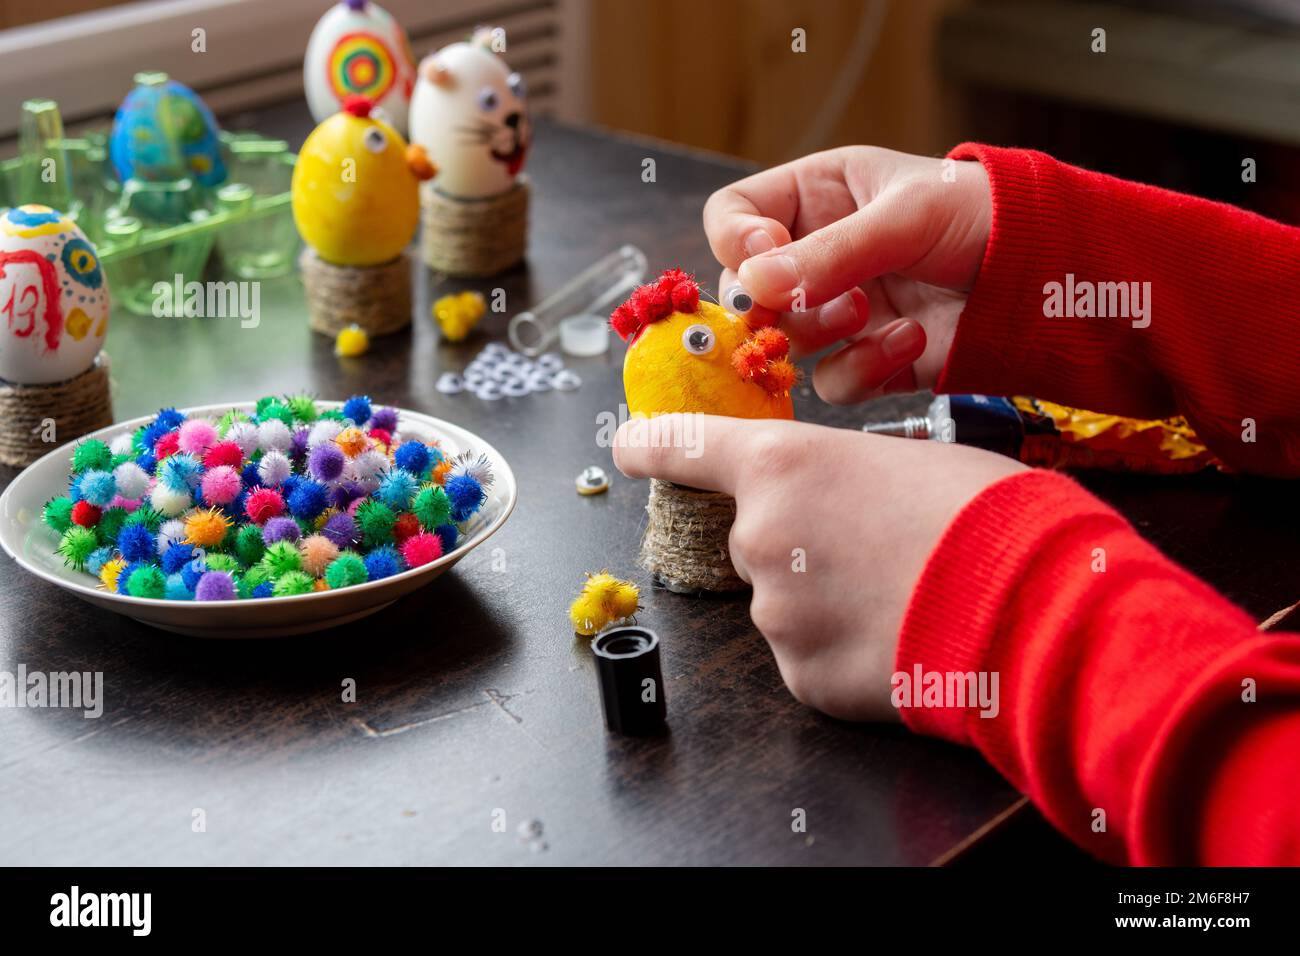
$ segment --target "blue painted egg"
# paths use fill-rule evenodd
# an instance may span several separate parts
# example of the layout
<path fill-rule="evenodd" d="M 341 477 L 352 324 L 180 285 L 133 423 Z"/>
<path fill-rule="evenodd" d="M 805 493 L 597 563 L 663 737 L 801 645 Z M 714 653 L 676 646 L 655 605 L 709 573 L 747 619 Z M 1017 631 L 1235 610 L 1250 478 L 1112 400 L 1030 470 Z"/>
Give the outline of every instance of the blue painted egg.
<path fill-rule="evenodd" d="M 209 188 L 225 181 L 227 174 L 221 155 L 217 123 L 211 111 L 193 90 L 161 73 L 143 73 L 136 76 L 137 85 L 127 96 L 116 113 L 110 140 L 110 156 L 118 176 L 124 181 L 132 177 L 153 182 L 172 180 L 188 177 Z"/>

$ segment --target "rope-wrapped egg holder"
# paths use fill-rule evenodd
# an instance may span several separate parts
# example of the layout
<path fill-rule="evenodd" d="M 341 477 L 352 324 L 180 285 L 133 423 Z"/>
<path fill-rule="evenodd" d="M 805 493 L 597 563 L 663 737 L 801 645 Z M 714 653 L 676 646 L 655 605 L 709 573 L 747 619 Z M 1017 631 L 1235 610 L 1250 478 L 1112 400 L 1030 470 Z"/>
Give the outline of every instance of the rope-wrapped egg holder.
<path fill-rule="evenodd" d="M 641 546 L 640 563 L 670 591 L 686 594 L 706 592 L 735 592 L 749 587 L 736 572 L 729 555 L 729 535 L 736 516 L 736 499 L 723 493 L 692 488 L 652 477 L 647 505 L 648 522 Z"/>
<path fill-rule="evenodd" d="M 0 380 L 0 463 L 16 467 L 26 467 L 58 446 L 113 423 L 108 356 L 100 352 L 90 369 L 66 381 L 47 384 L 19 384 Z M 47 442 L 48 422 L 53 422 L 54 443 Z"/>
<path fill-rule="evenodd" d="M 422 230 L 421 253 L 424 263 L 434 271 L 458 278 L 481 278 L 496 275 L 519 263 L 525 255 L 531 190 L 527 177 L 520 177 L 512 188 L 499 196 L 476 199 L 453 198 L 438 191 L 429 183 L 420 189 Z"/>
<path fill-rule="evenodd" d="M 311 329 L 333 337 L 346 327 L 356 325 L 372 337 L 395 333 L 410 325 L 412 308 L 410 262 L 405 253 L 390 262 L 373 266 L 342 266 L 325 261 L 310 246 L 305 246 L 298 260 L 308 305 Z"/>

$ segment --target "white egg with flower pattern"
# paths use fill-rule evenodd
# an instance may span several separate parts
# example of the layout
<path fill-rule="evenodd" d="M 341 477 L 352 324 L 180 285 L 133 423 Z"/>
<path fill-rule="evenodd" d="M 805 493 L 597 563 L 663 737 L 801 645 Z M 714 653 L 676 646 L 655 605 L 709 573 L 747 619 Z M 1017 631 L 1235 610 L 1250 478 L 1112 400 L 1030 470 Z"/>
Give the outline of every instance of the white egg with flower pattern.
<path fill-rule="evenodd" d="M 101 348 L 107 331 L 109 312 L 108 288 L 97 253 L 82 231 L 66 216 L 48 207 L 31 204 L 8 209 L 0 218 L 0 379 L 17 384 L 49 384 L 73 379 L 91 367 Z"/>

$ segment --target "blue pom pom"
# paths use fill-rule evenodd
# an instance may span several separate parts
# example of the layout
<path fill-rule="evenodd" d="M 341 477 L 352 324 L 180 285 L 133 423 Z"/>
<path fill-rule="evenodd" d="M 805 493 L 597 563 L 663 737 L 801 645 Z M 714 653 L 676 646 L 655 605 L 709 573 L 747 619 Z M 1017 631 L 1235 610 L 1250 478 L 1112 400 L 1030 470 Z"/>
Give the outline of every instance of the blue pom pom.
<path fill-rule="evenodd" d="M 439 538 L 443 547 L 443 553 L 446 554 L 454 549 L 459 536 L 458 529 L 451 525 L 442 525 L 435 528 L 435 533 Z"/>
<path fill-rule="evenodd" d="M 154 475 L 157 463 L 155 457 L 152 452 L 144 452 L 135 459 L 136 464 L 140 466 L 148 475 Z"/>
<path fill-rule="evenodd" d="M 345 402 L 342 409 L 343 415 L 351 420 L 359 427 L 363 426 L 370 420 L 372 413 L 371 403 L 369 397 L 361 395 L 351 397 Z"/>
<path fill-rule="evenodd" d="M 149 560 L 156 556 L 156 541 L 154 535 L 142 524 L 130 524 L 124 526 L 119 533 L 117 541 L 119 552 L 129 561 L 136 562 Z"/>
<path fill-rule="evenodd" d="M 161 566 L 165 574 L 170 575 L 179 573 L 195 556 L 195 549 L 193 545 L 182 543 L 172 544 L 161 556 Z"/>
<path fill-rule="evenodd" d="M 392 546 L 384 545 L 373 550 L 364 559 L 368 580 L 373 581 L 388 577 L 405 570 L 405 562 L 397 551 Z"/>
<path fill-rule="evenodd" d="M 172 573 L 166 578 L 165 589 L 165 598 L 175 600 L 194 600 L 193 591 L 185 585 L 183 575 L 179 573 Z"/>
<path fill-rule="evenodd" d="M 259 598 L 272 597 L 274 585 L 271 581 L 266 581 L 253 588 L 251 592 L 252 597 Z"/>
<path fill-rule="evenodd" d="M 317 482 L 300 478 L 292 492 L 288 495 L 287 504 L 290 511 L 296 517 L 307 520 L 315 519 L 328 505 L 329 499 L 328 488 Z"/>
<path fill-rule="evenodd" d="M 193 492 L 200 482 L 202 475 L 202 465 L 195 457 L 187 453 L 176 453 L 163 460 L 156 468 L 159 483 L 170 490 L 178 492 Z"/>
<path fill-rule="evenodd" d="M 304 480 L 304 476 L 292 473 L 279 485 L 279 489 L 283 497 L 288 498 L 299 484 Z"/>
<path fill-rule="evenodd" d="M 396 469 L 383 475 L 375 495 L 385 504 L 394 510 L 405 510 L 410 507 L 412 500 L 419 489 L 419 483 L 416 477 L 406 470 Z"/>
<path fill-rule="evenodd" d="M 86 560 L 85 567 L 87 572 L 91 575 L 97 577 L 105 564 L 113 557 L 113 549 L 107 545 L 94 550 Z"/>
<path fill-rule="evenodd" d="M 186 417 L 174 408 L 164 408 L 159 412 L 153 423 L 161 427 L 160 434 L 178 428 L 186 421 Z"/>
<path fill-rule="evenodd" d="M 416 476 L 422 475 L 429 466 L 430 462 L 429 448 L 423 442 L 412 440 L 404 443 L 397 448 L 394 454 L 394 458 L 396 466 Z"/>
<path fill-rule="evenodd" d="M 196 587 L 199 580 L 207 571 L 206 562 L 202 559 L 194 559 L 187 563 L 182 569 L 180 573 L 186 588 L 192 591 Z"/>
<path fill-rule="evenodd" d="M 261 487 L 262 484 L 256 463 L 252 462 L 244 466 L 241 472 L 241 477 L 246 488 L 250 488 Z"/>
<path fill-rule="evenodd" d="M 146 427 L 141 436 L 141 440 L 143 448 L 146 452 L 152 452 L 158 440 L 164 435 L 173 429 L 161 424 L 156 420 Z"/>
<path fill-rule="evenodd" d="M 113 476 L 107 472 L 98 470 L 89 470 L 82 473 L 77 481 L 81 498 L 93 505 L 102 508 L 107 506 L 112 500 L 116 492 L 116 482 Z"/>
<path fill-rule="evenodd" d="M 452 505 L 452 519 L 457 522 L 464 521 L 478 510 L 482 503 L 484 496 L 481 484 L 470 474 L 456 474 L 448 477 L 444 485 L 444 490 Z"/>

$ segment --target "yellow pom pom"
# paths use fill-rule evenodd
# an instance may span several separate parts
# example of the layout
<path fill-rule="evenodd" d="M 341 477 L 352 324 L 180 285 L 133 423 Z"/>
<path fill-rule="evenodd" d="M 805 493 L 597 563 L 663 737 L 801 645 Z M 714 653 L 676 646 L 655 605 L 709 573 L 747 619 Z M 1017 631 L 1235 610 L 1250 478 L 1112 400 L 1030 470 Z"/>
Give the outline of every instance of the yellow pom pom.
<path fill-rule="evenodd" d="M 606 571 L 589 574 L 581 592 L 570 607 L 570 617 L 576 633 L 586 636 L 594 635 L 612 623 L 628 619 L 634 615 L 639 605 L 639 588 L 630 582 L 618 579 Z"/>
<path fill-rule="evenodd" d="M 344 429 L 335 437 L 334 441 L 347 457 L 352 458 L 371 447 L 371 439 L 357 427 L 350 427 Z"/>
<path fill-rule="evenodd" d="M 213 507 L 206 511 L 197 511 L 187 517 L 184 525 L 186 534 L 184 543 L 207 547 L 212 547 L 222 543 L 231 526 L 230 519 Z"/>
<path fill-rule="evenodd" d="M 319 578 L 314 581 L 313 588 L 314 591 L 326 591 L 330 589 L 328 583 L 323 578 Z"/>
<path fill-rule="evenodd" d="M 431 311 L 441 330 L 444 337 L 450 341 L 457 342 L 465 339 L 486 312 L 486 302 L 482 294 L 474 291 L 465 291 L 458 294 L 446 295 L 435 301 Z"/>
<path fill-rule="evenodd" d="M 107 591 L 113 592 L 117 591 L 118 579 L 128 563 L 123 559 L 118 557 L 105 562 L 101 569 L 99 577 L 102 585 Z"/>
<path fill-rule="evenodd" d="M 335 354 L 341 357 L 357 357 L 367 352 L 370 344 L 368 333 L 355 323 L 340 330 L 336 337 Z"/>

